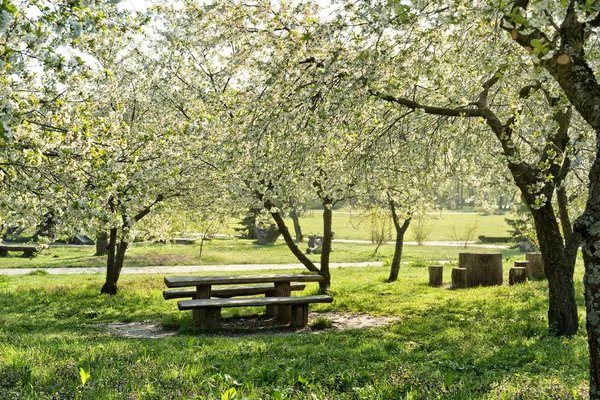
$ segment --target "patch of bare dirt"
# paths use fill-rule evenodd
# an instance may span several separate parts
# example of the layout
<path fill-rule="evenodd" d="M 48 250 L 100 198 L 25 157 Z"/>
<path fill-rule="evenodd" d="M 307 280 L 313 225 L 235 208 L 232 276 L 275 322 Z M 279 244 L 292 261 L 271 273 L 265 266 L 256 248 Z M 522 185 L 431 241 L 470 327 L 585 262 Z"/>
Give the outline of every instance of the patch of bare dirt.
<path fill-rule="evenodd" d="M 111 331 L 114 335 L 127 338 L 153 338 L 155 339 L 169 337 L 176 335 L 177 331 L 167 330 L 161 327 L 160 324 L 152 323 L 131 322 L 127 323 L 112 323 L 100 324 L 104 327 Z"/>
<path fill-rule="evenodd" d="M 340 331 L 351 329 L 361 329 L 374 328 L 386 326 L 400 319 L 396 317 L 378 317 L 366 314 L 342 313 L 331 312 L 327 313 L 309 313 L 309 326 L 298 330 L 282 324 L 273 319 L 262 316 L 256 317 L 248 317 L 228 318 L 222 320 L 222 327 L 219 331 L 210 333 L 211 336 L 221 336 L 234 337 L 252 334 L 275 334 L 316 333 L 333 330 Z M 109 323 L 101 325 L 117 336 L 128 338 L 147 338 L 158 339 L 177 335 L 177 331 L 164 329 L 159 324 L 153 323 L 129 322 L 131 323 Z M 312 329 L 311 324 L 317 319 L 323 319 L 331 321 L 331 328 L 323 329 Z"/>
<path fill-rule="evenodd" d="M 367 314 L 341 313 L 330 312 L 328 313 L 309 313 L 309 326 L 311 322 L 311 319 L 320 318 L 325 318 L 331 320 L 333 323 L 333 329 L 339 330 L 354 329 L 361 329 L 381 327 L 386 326 L 398 320 L 398 317 L 378 317 Z"/>

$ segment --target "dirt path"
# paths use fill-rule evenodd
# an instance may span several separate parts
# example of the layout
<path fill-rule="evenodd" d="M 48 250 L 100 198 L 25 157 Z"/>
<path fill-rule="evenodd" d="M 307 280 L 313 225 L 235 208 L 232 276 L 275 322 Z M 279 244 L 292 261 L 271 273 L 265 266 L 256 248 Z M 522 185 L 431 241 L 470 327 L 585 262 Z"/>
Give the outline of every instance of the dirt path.
<path fill-rule="evenodd" d="M 341 331 L 351 329 L 366 329 L 386 326 L 398 320 L 398 317 L 379 317 L 365 314 L 329 312 L 321 313 L 309 312 L 309 325 L 301 330 L 287 327 L 278 327 L 277 324 L 262 317 L 238 318 L 224 319 L 220 331 L 206 334 L 213 336 L 236 337 L 260 334 L 269 335 L 300 334 L 313 334 L 325 331 Z M 166 330 L 156 323 L 148 322 L 144 323 L 138 322 L 117 322 L 117 323 L 100 324 L 115 336 L 134 339 L 157 339 L 175 336 L 179 333 L 174 330 Z M 331 327 L 324 329 L 311 328 L 311 323 L 317 319 L 331 321 Z"/>

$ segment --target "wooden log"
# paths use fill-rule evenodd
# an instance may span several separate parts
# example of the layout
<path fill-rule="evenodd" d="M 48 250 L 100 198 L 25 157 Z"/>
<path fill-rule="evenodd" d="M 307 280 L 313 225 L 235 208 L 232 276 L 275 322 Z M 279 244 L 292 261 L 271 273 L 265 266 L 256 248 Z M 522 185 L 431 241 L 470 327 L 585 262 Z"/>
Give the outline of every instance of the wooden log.
<path fill-rule="evenodd" d="M 192 312 L 192 317 L 197 327 L 206 328 L 206 321 L 213 317 L 214 320 L 214 315 L 209 315 L 208 309 L 193 309 Z M 200 285 L 196 287 L 196 292 L 193 298 L 196 299 L 210 299 L 211 295 L 211 285 Z M 220 314 L 220 308 L 219 310 L 219 316 Z"/>
<path fill-rule="evenodd" d="M 271 305 L 267 307 L 266 313 L 268 317 L 276 317 L 282 322 L 286 323 L 290 322 L 292 317 L 291 310 L 291 306 L 283 305 Z M 287 297 L 291 296 L 290 282 L 275 282 L 275 288 L 272 294 L 267 294 L 266 297 Z"/>
<path fill-rule="evenodd" d="M 526 254 L 526 260 L 529 261 L 528 276 L 534 278 L 539 279 L 545 277 L 544 262 L 543 264 L 542 254 L 539 252 L 531 252 Z"/>
<path fill-rule="evenodd" d="M 527 280 L 527 268 L 525 267 L 515 267 L 509 269 L 509 285 L 511 286 L 515 284 L 521 283 L 525 283 Z"/>
<path fill-rule="evenodd" d="M 303 304 L 299 305 L 295 305 L 291 307 L 291 327 L 305 327 L 308 323 L 308 304 Z"/>
<path fill-rule="evenodd" d="M 196 326 L 202 330 L 207 330 L 211 331 L 220 329 L 221 323 L 221 307 L 211 307 L 203 310 L 204 312 L 204 319 L 201 323 Z"/>
<path fill-rule="evenodd" d="M 527 272 L 527 277 L 531 276 L 530 275 L 529 266 L 529 261 L 525 260 L 515 260 L 514 263 L 514 267 L 521 267 L 526 268 Z"/>
<path fill-rule="evenodd" d="M 428 267 L 429 275 L 429 285 L 432 286 L 441 286 L 443 282 L 443 266 L 433 265 L 432 265 Z"/>
<path fill-rule="evenodd" d="M 502 261 L 502 253 L 459 253 L 459 267 L 467 269 L 467 287 L 502 285 L 503 284 Z"/>
<path fill-rule="evenodd" d="M 467 269 L 465 268 L 453 268 L 451 274 L 452 284 L 451 284 L 453 289 L 460 288 L 466 288 L 467 286 Z"/>

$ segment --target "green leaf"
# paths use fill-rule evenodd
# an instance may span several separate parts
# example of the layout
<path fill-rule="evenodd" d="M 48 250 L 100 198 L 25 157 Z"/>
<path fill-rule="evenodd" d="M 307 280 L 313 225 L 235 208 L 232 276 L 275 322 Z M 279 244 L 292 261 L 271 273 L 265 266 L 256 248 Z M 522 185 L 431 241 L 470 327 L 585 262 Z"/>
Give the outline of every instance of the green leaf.
<path fill-rule="evenodd" d="M 454 373 L 453 371 L 449 371 L 445 374 L 444 381 L 444 385 L 447 390 L 452 384 L 453 384 L 455 379 Z"/>
<path fill-rule="evenodd" d="M 2 6 L 2 8 L 11 14 L 13 14 L 13 15 L 17 13 L 17 7 L 13 4 L 6 1 L 5 1 Z"/>
<path fill-rule="evenodd" d="M 229 389 L 222 394 L 221 400 L 232 400 L 236 398 L 237 398 L 237 390 L 233 387 Z"/>
<path fill-rule="evenodd" d="M 91 378 L 90 369 L 89 363 L 85 361 L 79 369 L 80 378 L 82 383 L 82 386 L 85 386 L 86 382 Z"/>

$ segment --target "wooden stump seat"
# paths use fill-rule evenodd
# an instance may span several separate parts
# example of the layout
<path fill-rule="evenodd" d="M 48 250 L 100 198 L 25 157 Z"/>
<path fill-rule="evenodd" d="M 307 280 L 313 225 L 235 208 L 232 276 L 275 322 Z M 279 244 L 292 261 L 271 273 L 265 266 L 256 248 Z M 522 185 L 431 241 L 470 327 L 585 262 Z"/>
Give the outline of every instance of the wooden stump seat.
<path fill-rule="evenodd" d="M 514 265 L 516 266 L 512 268 L 510 268 L 509 273 L 509 285 L 511 286 L 515 284 L 521 283 L 525 283 L 527 280 L 527 268 Z"/>
<path fill-rule="evenodd" d="M 465 268 L 454 268 L 452 269 L 451 278 L 452 282 L 451 286 L 453 289 L 462 288 L 466 288 L 467 286 L 467 269 Z"/>
<path fill-rule="evenodd" d="M 545 277 L 544 262 L 543 264 L 542 254 L 539 252 L 531 252 L 526 254 L 526 260 L 529 261 L 528 276 L 538 279 Z"/>
<path fill-rule="evenodd" d="M 436 265 L 432 265 L 428 267 L 429 277 L 429 285 L 432 286 L 441 286 L 443 283 L 443 266 Z"/>
<path fill-rule="evenodd" d="M 296 327 L 303 327 L 307 325 L 308 321 L 308 304 L 313 303 L 331 303 L 333 298 L 326 295 L 315 295 L 311 296 L 287 297 L 240 298 L 208 299 L 202 299 L 182 300 L 178 302 L 178 306 L 179 310 L 204 310 L 204 314 L 202 320 L 196 321 L 202 329 L 214 330 L 220 328 L 221 314 L 221 308 L 226 307 L 239 307 L 262 306 L 291 306 L 291 321 L 282 321 L 285 322 L 291 322 L 291 326 Z"/>
<path fill-rule="evenodd" d="M 515 260 L 514 263 L 514 267 L 521 268 L 525 268 L 526 270 L 526 278 L 530 277 L 530 265 L 529 267 L 530 262 L 526 260 Z"/>

